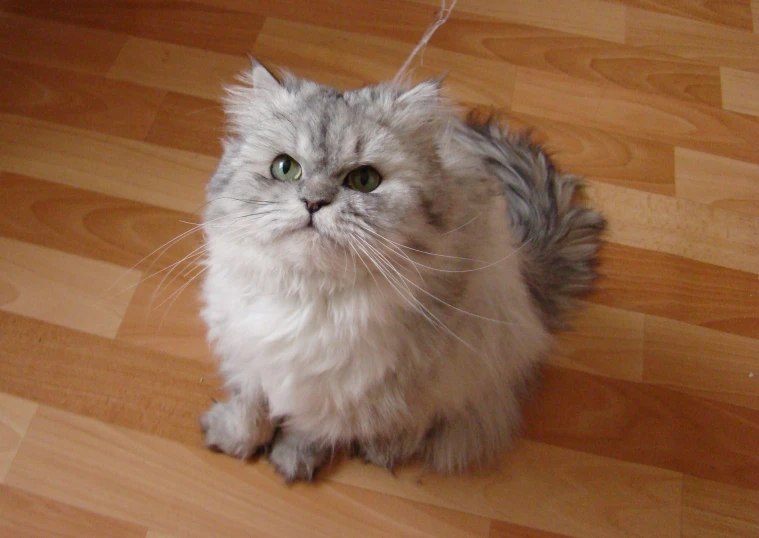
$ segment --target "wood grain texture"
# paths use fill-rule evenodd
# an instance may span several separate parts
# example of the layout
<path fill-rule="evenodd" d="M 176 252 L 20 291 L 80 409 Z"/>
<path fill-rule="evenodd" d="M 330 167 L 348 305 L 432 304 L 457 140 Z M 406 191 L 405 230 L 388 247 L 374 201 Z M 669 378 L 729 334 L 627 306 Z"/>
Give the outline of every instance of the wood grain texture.
<path fill-rule="evenodd" d="M 134 292 L 133 288 L 142 274 L 136 271 L 125 276 L 123 268 L 109 264 L 14 240 L 0 238 L 0 309 L 46 321 L 101 336 L 114 337 Z M 120 280 L 117 286 L 110 287 Z"/>
<path fill-rule="evenodd" d="M 394 40 L 364 36 L 354 33 L 329 30 L 314 26 L 268 18 L 254 48 L 256 55 L 278 65 L 286 66 L 298 75 L 341 87 L 354 87 L 393 78 L 409 53 L 408 45 Z M 421 80 L 446 73 L 446 93 L 458 101 L 505 107 L 509 107 L 514 80 L 515 70 L 511 65 L 487 59 L 475 58 L 457 53 L 430 48 L 425 51 L 423 63 L 415 65 L 414 76 Z M 364 61 L 367 56 L 376 58 L 370 65 Z"/>
<path fill-rule="evenodd" d="M 759 123 L 753 118 L 703 105 L 683 102 L 677 99 L 623 89 L 604 84 L 577 81 L 566 76 L 524 68 L 518 68 L 512 105 L 514 111 L 555 120 L 574 123 L 670 144 L 705 150 L 759 163 L 759 157 L 754 142 L 759 136 Z"/>
<path fill-rule="evenodd" d="M 338 456 L 319 473 L 317 483 L 286 488 L 266 461 L 241 462 L 204 451 L 196 418 L 224 394 L 199 316 L 198 282 L 188 283 L 193 266 L 182 264 L 160 284 L 169 269 L 202 244 L 195 232 L 163 251 L 161 247 L 192 228 L 205 201 L 204 188 L 220 157 L 223 85 L 248 64 L 247 51 L 269 64 L 346 89 L 392 77 L 439 11 L 440 0 L 262 0 L 29 0 L 0 2 L 0 247 L 11 244 L 0 270 L 0 299 L 13 301 L 19 289 L 29 298 L 23 313 L 0 312 L 0 534 L 24 536 L 143 536 L 150 538 L 229 536 L 458 536 L 535 538 L 756 536 L 759 486 L 759 213 L 759 117 L 756 108 L 759 63 L 759 4 L 753 0 L 460 0 L 452 16 L 412 64 L 409 83 L 449 71 L 443 91 L 481 115 L 496 113 L 546 147 L 561 168 L 590 179 L 582 197 L 601 209 L 609 222 L 596 291 L 585 296 L 570 331 L 559 332 L 541 383 L 527 403 L 523 437 L 496 467 L 443 478 L 408 464 L 391 473 Z M 133 296 L 103 317 L 89 292 L 98 282 L 88 271 L 103 267 L 120 276 L 135 266 Z M 50 318 L 74 282 L 86 290 Z M 7 285 L 22 263 L 20 285 Z M 92 324 L 108 322 L 104 336 Z"/>
<path fill-rule="evenodd" d="M 199 246 L 198 233 L 168 244 L 193 228 L 184 222 L 192 222 L 196 216 L 55 183 L 9 173 L 0 173 L 0 186 L 4 195 L 0 199 L 0 235 L 22 241 L 121 266 L 125 269 L 133 267 L 151 274 L 184 258 Z"/>
<path fill-rule="evenodd" d="M 674 97 L 683 100 L 717 106 L 721 104 L 720 72 L 718 67 L 684 59 L 663 53 L 532 26 L 456 15 L 430 41 L 435 46 L 448 50 L 465 52 L 469 55 L 488 58 L 497 58 L 514 65 L 557 74 L 562 74 L 590 82 L 607 83 L 623 88 Z"/>
<path fill-rule="evenodd" d="M 746 272 L 759 273 L 759 244 L 755 241 L 759 234 L 759 223 L 757 219 L 716 208 L 708 208 L 694 202 L 593 182 L 586 191 L 590 200 L 605 213 L 615 215 L 610 221 L 607 236 L 610 241 L 624 245 L 687 257 L 699 261 Z"/>
<path fill-rule="evenodd" d="M 638 312 L 673 319 L 700 326 L 759 339 L 759 279 L 755 273 L 743 272 L 696 261 L 690 258 L 607 242 L 601 252 L 599 289 L 587 299 L 593 302 L 632 312 Z"/>
<path fill-rule="evenodd" d="M 117 339 L 157 351 L 185 358 L 204 361 L 215 364 L 206 336 L 206 327 L 199 315 L 202 304 L 200 300 L 200 276 L 202 269 L 192 264 L 182 264 L 173 271 L 169 270 L 146 280 L 136 288 L 133 300 L 124 316 L 117 335 Z"/>
<path fill-rule="evenodd" d="M 43 406 L 27 433 L 27 439 L 8 478 L 10 485 L 79 507 L 180 536 L 265 536 L 274 533 L 280 536 L 329 536 L 357 532 L 362 536 L 438 536 L 485 537 L 488 531 L 488 521 L 482 518 L 400 500 L 349 487 L 325 483 L 317 487 L 297 487 L 292 489 L 273 487 L 278 479 L 268 466 L 244 464 L 231 458 L 223 458 L 198 448 L 190 448 L 158 438 L 119 428 Z M 139 497 L 130 496 L 129 491 L 137 488 L 145 492 Z M 295 513 L 288 506 L 297 501 L 301 508 Z M 320 507 L 325 501 L 332 508 L 327 512 Z M 49 446 L 58 446 L 58 451 L 50 451 Z M 50 468 L 42 476 L 38 471 Z"/>
<path fill-rule="evenodd" d="M 223 84 L 234 82 L 234 77 L 251 64 L 247 58 L 193 48 L 140 38 L 129 37 L 107 74 L 108 78 L 122 80 L 218 101 L 223 95 Z"/>
<path fill-rule="evenodd" d="M 147 531 L 145 527 L 125 522 L 89 511 L 80 509 L 8 486 L 0 485 L 0 532 L 4 536 L 16 538 L 97 538 L 105 536 L 116 538 L 144 538 Z"/>
<path fill-rule="evenodd" d="M 0 483 L 4 482 L 5 477 L 16 455 L 18 449 L 29 425 L 38 407 L 38 404 L 0 392 Z M 2 502 L 2 495 L 0 495 L 0 502 Z"/>
<path fill-rule="evenodd" d="M 168 92 L 161 104 L 155 119 L 146 138 L 147 142 L 219 158 L 221 155 L 221 139 L 223 138 L 225 121 L 221 104 L 216 101 L 209 100 L 172 92 Z"/>
<path fill-rule="evenodd" d="M 222 397 L 213 365 L 162 354 L 110 339 L 97 337 L 21 316 L 0 312 L 0 326 L 7 338 L 0 340 L 3 360 L 0 364 L 0 391 L 114 424 L 200 447 L 201 437 L 197 419 L 212 402 L 211 397 Z"/>
<path fill-rule="evenodd" d="M 687 391 L 694 394 L 728 402 L 759 410 L 759 340 L 696 327 L 680 322 L 647 316 L 645 322 L 645 335 L 643 381 Z"/>
<path fill-rule="evenodd" d="M 731 28 L 725 26 L 672 15 L 665 15 L 641 9 L 629 8 L 627 13 L 625 43 L 647 49 L 676 55 L 685 58 L 715 65 L 755 71 L 759 69 L 759 36 L 748 31 Z"/>
<path fill-rule="evenodd" d="M 504 115 L 515 130 L 531 132 L 531 138 L 545 147 L 557 165 L 591 179 L 654 193 L 674 195 L 675 191 L 674 149 L 669 145 L 627 135 L 586 127 L 579 128 L 571 123 L 545 119 L 537 116 L 510 112 Z"/>
<path fill-rule="evenodd" d="M 677 197 L 695 201 L 703 204 L 753 216 L 759 218 L 759 192 L 757 188 L 759 181 L 759 164 L 749 163 L 682 148 L 675 148 L 675 180 Z"/>
<path fill-rule="evenodd" d="M 0 60 L 0 78 L 4 81 L 0 88 L 0 111 L 87 129 L 108 134 L 141 140 L 147 135 L 154 121 L 165 92 L 128 83 L 108 80 L 99 76 L 80 74 L 65 70 L 41 67 L 19 62 Z"/>
<path fill-rule="evenodd" d="M 613 0 L 626 5 L 638 7 L 649 11 L 677 15 L 687 18 L 749 30 L 752 30 L 752 21 L 751 8 L 749 0 Z"/>
<path fill-rule="evenodd" d="M 715 538 L 732 537 L 753 538 L 759 534 L 759 492 L 685 476 L 683 486 L 683 509 L 682 538 Z"/>
<path fill-rule="evenodd" d="M 118 0 L 106 2 L 78 2 L 75 10 L 54 0 L 29 0 L 20 5 L 3 5 L 7 9 L 16 9 L 27 15 L 43 19 L 52 19 L 71 24 L 104 29 L 116 32 L 229 54 L 245 54 L 249 52 L 265 17 L 255 14 L 229 10 L 188 1 L 146 0 Z"/>
<path fill-rule="evenodd" d="M 125 42 L 126 36 L 96 29 L 86 29 L 53 21 L 43 21 L 0 11 L 0 56 L 33 64 L 62 68 L 94 74 L 102 75 L 109 69 Z"/>
<path fill-rule="evenodd" d="M 473 475 L 447 478 L 425 473 L 419 467 L 404 467 L 394 476 L 381 469 L 355 462 L 341 465 L 328 475 L 332 480 L 420 502 L 450 507 L 520 525 L 575 537 L 660 536 L 679 536 L 679 510 L 682 476 L 677 473 L 634 464 L 630 464 L 538 443 L 520 441 L 503 459 L 499 469 L 489 469 Z"/>
<path fill-rule="evenodd" d="M 0 114 L 0 142 L 5 148 L 0 160 L 0 170 L 21 174 L 137 201 L 191 213 L 203 206 L 205 183 L 215 167 L 216 161 L 209 157 L 97 133 L 7 114 Z"/>
<path fill-rule="evenodd" d="M 721 67 L 720 72 L 723 107 L 728 110 L 759 116 L 759 73 L 750 72 L 733 69 L 726 67 Z"/>
<path fill-rule="evenodd" d="M 535 441 L 617 459 L 669 469 L 694 476 L 759 490 L 759 454 L 755 449 L 759 440 L 759 411 L 695 396 L 667 388 L 608 378 L 560 368 L 547 368 L 539 394 L 528 407 L 525 436 Z"/>
<path fill-rule="evenodd" d="M 554 533 L 546 531 L 539 530 L 532 528 L 500 521 L 492 521 L 489 538 L 569 538 L 567 535 Z"/>
<path fill-rule="evenodd" d="M 551 356 L 550 363 L 557 366 L 603 375 L 609 377 L 641 382 L 643 373 L 644 314 L 597 305 L 589 304 L 572 320 L 572 330 L 559 334 L 554 346 L 554 351 Z"/>
<path fill-rule="evenodd" d="M 469 0 L 458 6 L 458 11 L 539 27 L 620 43 L 624 42 L 625 31 L 626 11 L 623 6 L 597 0 L 549 0 L 502 2 L 491 2 L 487 0 Z M 434 0 L 414 0 L 438 7 L 439 3 Z M 551 13 L 551 17 L 546 17 L 546 13 Z"/>

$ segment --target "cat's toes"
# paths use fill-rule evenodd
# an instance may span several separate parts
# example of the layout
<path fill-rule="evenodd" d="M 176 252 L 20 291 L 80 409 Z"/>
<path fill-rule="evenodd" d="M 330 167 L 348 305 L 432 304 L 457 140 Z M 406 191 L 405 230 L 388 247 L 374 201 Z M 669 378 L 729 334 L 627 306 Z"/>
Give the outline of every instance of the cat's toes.
<path fill-rule="evenodd" d="M 268 458 L 279 474 L 283 477 L 288 484 L 298 481 L 308 481 L 312 480 L 317 469 L 323 462 L 326 456 L 326 450 L 316 448 L 310 445 L 304 445 L 286 434 L 281 437 L 275 438 Z"/>
<path fill-rule="evenodd" d="M 200 420 L 200 425 L 205 435 L 205 445 L 211 450 L 224 453 L 243 459 L 251 457 L 259 447 L 271 438 L 265 439 L 266 435 L 260 435 L 266 432 L 250 424 L 245 415 L 241 413 L 229 402 L 215 404 Z"/>
<path fill-rule="evenodd" d="M 369 446 L 367 447 L 362 447 L 359 453 L 359 455 L 365 463 L 370 464 L 387 469 L 395 477 L 394 467 L 396 460 L 395 454 L 387 450 L 383 451 L 370 446 Z"/>

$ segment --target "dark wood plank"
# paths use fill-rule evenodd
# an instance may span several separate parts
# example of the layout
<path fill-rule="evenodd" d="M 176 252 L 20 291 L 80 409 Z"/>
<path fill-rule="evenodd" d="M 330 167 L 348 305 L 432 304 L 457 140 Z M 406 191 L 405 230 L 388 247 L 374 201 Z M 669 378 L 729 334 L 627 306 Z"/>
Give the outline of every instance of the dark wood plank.
<path fill-rule="evenodd" d="M 0 331 L 4 336 L 0 341 L 0 391 L 92 418 L 200 447 L 201 439 L 197 419 L 211 403 L 211 398 L 221 396 L 214 365 L 154 352 L 125 343 L 83 333 L 0 311 Z"/>
<path fill-rule="evenodd" d="M 0 60 L 0 79 L 4 81 L 0 88 L 0 111 L 140 140 L 146 136 L 152 125 L 165 94 L 162 90 L 148 88 L 127 82 L 111 80 L 98 76 L 4 60 Z"/>
<path fill-rule="evenodd" d="M 226 9 L 183 0 L 77 0 L 65 3 L 54 0 L 26 0 L 18 3 L 4 3 L 3 8 L 29 16 L 96 28 L 225 53 L 244 55 L 250 52 L 264 20 L 263 15 Z"/>
<path fill-rule="evenodd" d="M 759 278 L 754 274 L 709 264 L 686 258 L 669 254 L 609 243 L 601 251 L 599 290 L 587 298 L 592 302 L 623 309 L 674 319 L 688 323 L 759 339 Z"/>
<path fill-rule="evenodd" d="M 698 477 L 753 489 L 759 488 L 759 411 L 702 398 L 660 387 L 609 378 L 558 368 L 547 368 L 538 395 L 527 409 L 525 436 L 529 439 L 604 456 L 678 471 Z"/>
<path fill-rule="evenodd" d="M 198 217 L 152 206 L 11 173 L 0 173 L 0 189 L 4 193 L 0 198 L 0 235 L 128 267 L 135 265 L 163 245 L 192 228 L 187 223 Z M 159 257 L 153 256 L 137 268 L 146 270 L 153 263 L 152 270 L 158 270 L 180 260 L 199 246 L 199 234 L 191 234 L 184 240 L 178 241 Z"/>
<path fill-rule="evenodd" d="M 221 140 L 224 134 L 224 115 L 222 106 L 219 102 L 172 92 L 168 92 L 158 111 L 156 118 L 145 141 L 153 143 L 217 157 L 221 156 Z"/>

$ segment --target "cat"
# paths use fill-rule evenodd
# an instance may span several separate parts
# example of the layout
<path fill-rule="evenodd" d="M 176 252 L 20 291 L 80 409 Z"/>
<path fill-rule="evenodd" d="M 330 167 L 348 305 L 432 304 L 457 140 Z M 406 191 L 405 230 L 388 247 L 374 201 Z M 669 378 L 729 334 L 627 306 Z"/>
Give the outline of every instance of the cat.
<path fill-rule="evenodd" d="M 593 267 L 605 222 L 600 213 L 575 201 L 579 178 L 560 172 L 541 148 L 494 121 L 462 120 L 442 93 L 440 79 L 411 86 L 388 82 L 345 92 L 285 73 L 278 78 L 256 61 L 229 90 L 225 105 L 229 123 L 222 158 L 207 188 L 208 205 L 204 217 L 207 252 L 202 314 L 229 393 L 228 401 L 215 403 L 201 419 L 207 447 L 244 459 L 263 449 L 285 481 L 308 480 L 335 449 L 350 447 L 367 461 L 387 468 L 417 458 L 443 474 L 492 463 L 510 442 L 520 423 L 520 402 L 550 347 L 552 329 L 560 328 L 577 295 L 591 287 L 595 274 Z"/>

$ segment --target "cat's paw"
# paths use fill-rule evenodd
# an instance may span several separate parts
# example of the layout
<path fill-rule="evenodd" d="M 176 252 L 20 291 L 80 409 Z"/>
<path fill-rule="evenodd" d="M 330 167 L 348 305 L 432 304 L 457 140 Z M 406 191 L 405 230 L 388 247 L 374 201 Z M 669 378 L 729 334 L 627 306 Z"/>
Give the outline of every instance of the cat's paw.
<path fill-rule="evenodd" d="M 200 424 L 205 436 L 205 445 L 210 449 L 240 458 L 246 459 L 253 455 L 260 447 L 269 443 L 273 436 L 274 428 L 269 419 L 265 417 L 260 417 L 256 420 L 252 420 L 248 411 L 241 407 L 240 402 L 231 400 L 227 402 L 215 403 L 211 408 L 200 420 Z"/>
<path fill-rule="evenodd" d="M 329 450 L 302 443 L 298 437 L 286 432 L 274 439 L 268 458 L 288 484 L 297 481 L 308 481 L 312 480 L 316 471 L 326 458 Z"/>

